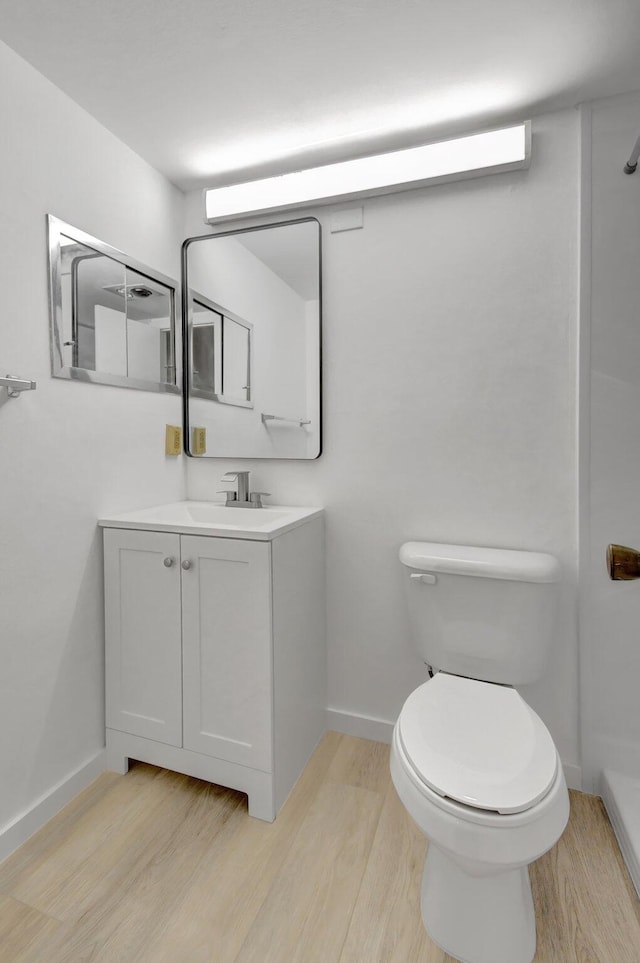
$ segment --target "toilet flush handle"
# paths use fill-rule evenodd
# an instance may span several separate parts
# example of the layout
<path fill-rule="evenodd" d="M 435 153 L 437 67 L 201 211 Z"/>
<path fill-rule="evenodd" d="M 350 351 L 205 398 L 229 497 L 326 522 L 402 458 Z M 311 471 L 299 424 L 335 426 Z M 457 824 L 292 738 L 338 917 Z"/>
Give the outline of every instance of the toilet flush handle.
<path fill-rule="evenodd" d="M 436 575 L 429 573 L 410 573 L 410 579 L 413 580 L 428 584 L 437 584 L 437 579 Z"/>

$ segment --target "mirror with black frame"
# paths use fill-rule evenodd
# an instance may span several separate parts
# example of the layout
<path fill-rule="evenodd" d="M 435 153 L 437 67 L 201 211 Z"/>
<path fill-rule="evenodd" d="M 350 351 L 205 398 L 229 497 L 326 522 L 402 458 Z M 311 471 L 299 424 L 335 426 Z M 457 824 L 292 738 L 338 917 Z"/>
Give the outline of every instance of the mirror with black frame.
<path fill-rule="evenodd" d="M 160 392 L 180 393 L 179 338 L 176 317 L 176 283 L 171 279 L 135 261 L 116 249 L 52 216 L 48 217 L 52 373 L 54 377 Z"/>
<path fill-rule="evenodd" d="M 185 446 L 187 453 L 215 457 L 313 459 L 321 454 L 321 297 L 320 224 L 312 217 L 190 238 L 183 244 L 183 271 L 182 275 L 185 415 Z"/>

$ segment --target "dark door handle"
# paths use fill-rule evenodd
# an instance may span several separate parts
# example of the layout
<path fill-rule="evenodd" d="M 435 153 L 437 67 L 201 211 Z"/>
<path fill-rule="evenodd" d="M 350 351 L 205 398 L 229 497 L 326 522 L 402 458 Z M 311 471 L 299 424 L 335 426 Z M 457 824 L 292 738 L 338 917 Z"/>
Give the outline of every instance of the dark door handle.
<path fill-rule="evenodd" d="M 640 578 L 640 552 L 634 549 L 624 546 L 616 544 L 610 544 L 607 549 L 607 566 L 610 578 L 613 580 L 632 580 Z"/>

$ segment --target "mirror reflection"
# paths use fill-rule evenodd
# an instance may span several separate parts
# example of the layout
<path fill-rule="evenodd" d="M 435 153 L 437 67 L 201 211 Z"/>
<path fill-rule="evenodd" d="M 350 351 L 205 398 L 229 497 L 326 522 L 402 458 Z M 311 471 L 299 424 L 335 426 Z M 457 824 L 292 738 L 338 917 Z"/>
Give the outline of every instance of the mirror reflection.
<path fill-rule="evenodd" d="M 314 219 L 305 219 L 187 239 L 183 247 L 183 310 L 186 352 L 185 386 L 187 421 L 186 442 L 190 453 L 221 457 L 281 458 L 304 459 L 317 458 L 321 450 L 320 355 L 321 298 L 320 285 L 320 224 Z M 206 451 L 195 451 L 189 444 L 194 428 L 206 428 Z"/>
<path fill-rule="evenodd" d="M 192 395 L 228 404 L 253 407 L 251 400 L 251 374 L 252 324 L 238 317 L 232 316 L 229 311 L 199 294 L 192 292 L 190 311 L 190 361 Z"/>
<path fill-rule="evenodd" d="M 176 292 L 174 282 L 128 258 L 120 252 L 54 218 L 49 216 L 52 364 L 53 376 L 156 391 L 179 391 L 178 378 L 175 310 Z"/>

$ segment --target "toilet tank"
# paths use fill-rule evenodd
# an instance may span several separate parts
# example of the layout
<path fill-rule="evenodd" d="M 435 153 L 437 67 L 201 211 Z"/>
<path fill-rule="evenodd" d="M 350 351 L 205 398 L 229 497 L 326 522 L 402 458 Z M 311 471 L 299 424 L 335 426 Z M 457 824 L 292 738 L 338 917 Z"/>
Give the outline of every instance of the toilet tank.
<path fill-rule="evenodd" d="M 531 683 L 543 675 L 553 637 L 560 572 L 559 562 L 554 556 L 542 553 L 423 542 L 407 542 L 400 548 L 400 560 L 405 568 L 404 579 L 413 638 L 422 659 L 436 670 L 442 670 L 480 680 L 514 685 Z"/>

